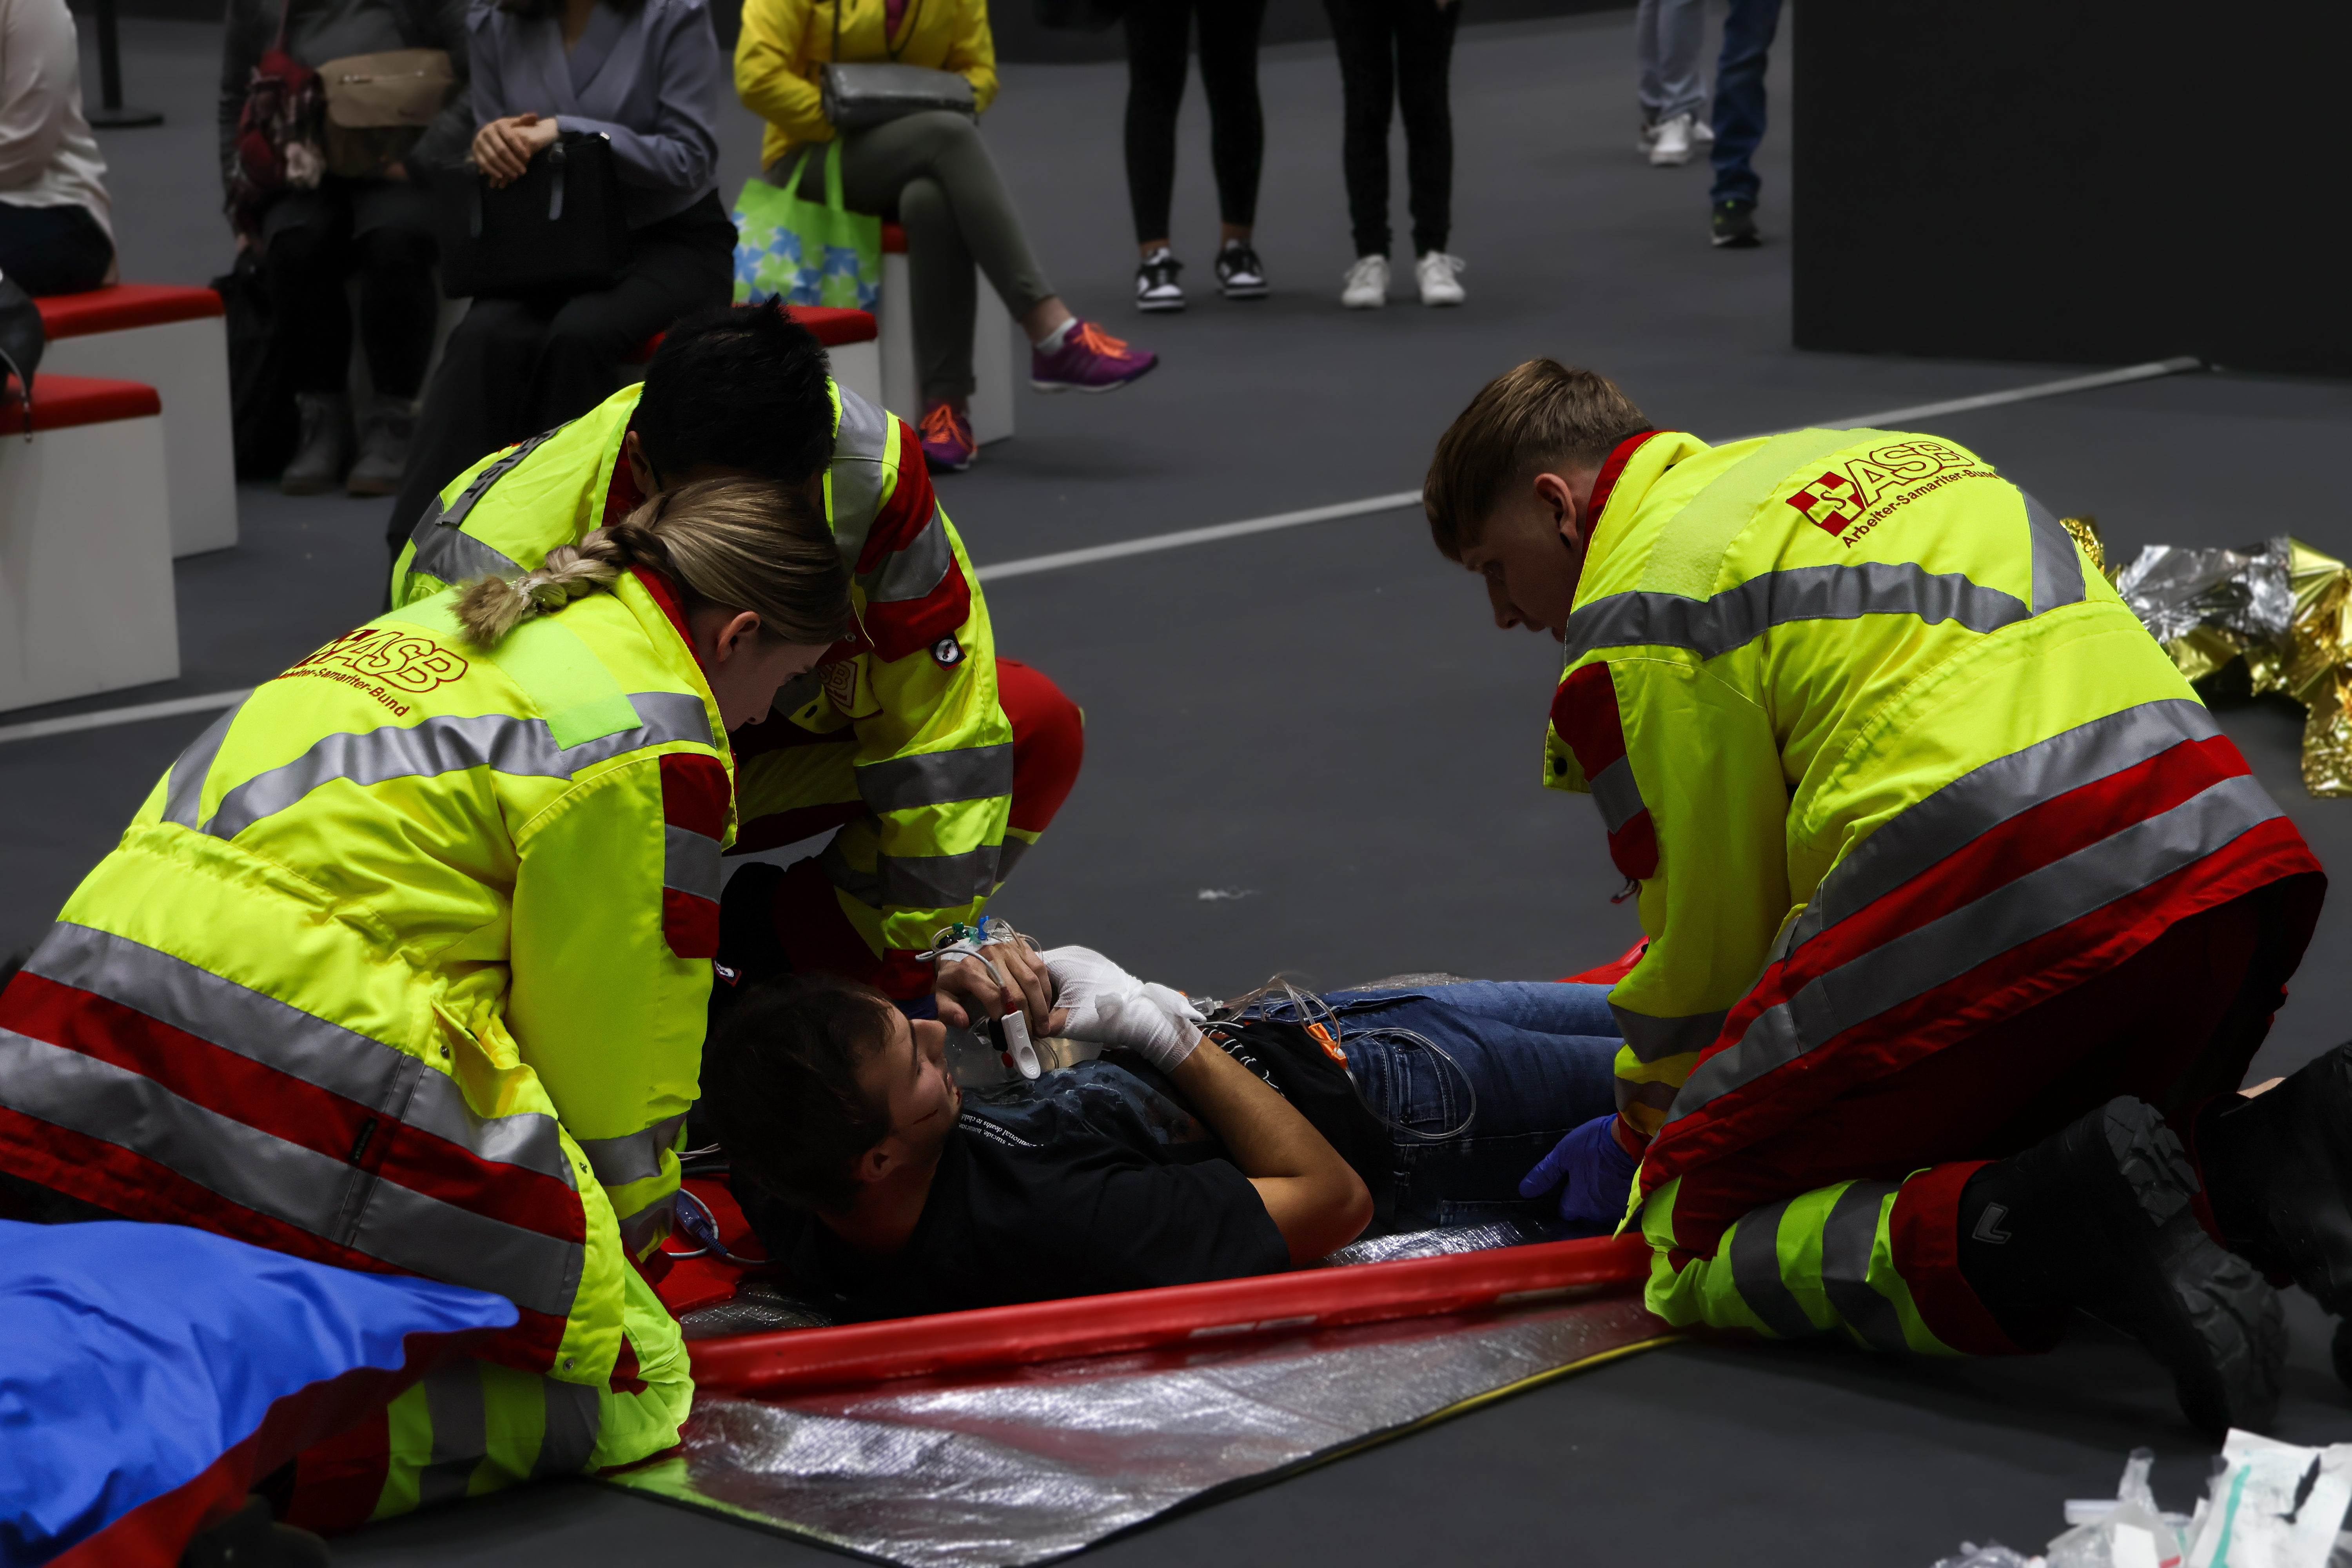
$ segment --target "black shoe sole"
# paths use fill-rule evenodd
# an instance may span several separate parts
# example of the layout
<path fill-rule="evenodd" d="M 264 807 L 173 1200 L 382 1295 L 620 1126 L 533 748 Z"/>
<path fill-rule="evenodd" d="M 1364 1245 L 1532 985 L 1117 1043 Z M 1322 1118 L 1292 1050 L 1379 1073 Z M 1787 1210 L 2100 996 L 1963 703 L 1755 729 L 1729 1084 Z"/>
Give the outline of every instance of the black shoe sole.
<path fill-rule="evenodd" d="M 2286 1342 L 2284 1311 L 2276 1294 L 2250 1264 L 2218 1247 L 2206 1236 L 2193 1211 L 2198 1178 L 2178 1138 L 2152 1106 L 2126 1097 L 2093 1113 L 2120 1190 L 2109 1189 L 2105 1205 L 2110 1247 L 2086 1247 L 2080 1263 L 2087 1274 L 2068 1295 L 2077 1306 L 2138 1340 L 2172 1371 L 2180 1410 L 2201 1433 L 2218 1438 L 2232 1427 L 2259 1431 L 2270 1424 L 2278 1407 Z M 2086 1118 L 2061 1137 L 2092 1133 Z M 2118 1258 L 2111 1248 L 2118 1242 L 2127 1250 Z"/>
<path fill-rule="evenodd" d="M 1761 247 L 1760 237 L 1753 233 L 1742 235 L 1716 235 L 1712 237 L 1712 243 L 1716 247 L 1731 248 L 1752 248 Z"/>
<path fill-rule="evenodd" d="M 1234 300 L 1256 300 L 1265 299 L 1271 290 L 1264 284 L 1252 287 L 1234 288 L 1220 284 L 1220 289 L 1223 298 Z"/>

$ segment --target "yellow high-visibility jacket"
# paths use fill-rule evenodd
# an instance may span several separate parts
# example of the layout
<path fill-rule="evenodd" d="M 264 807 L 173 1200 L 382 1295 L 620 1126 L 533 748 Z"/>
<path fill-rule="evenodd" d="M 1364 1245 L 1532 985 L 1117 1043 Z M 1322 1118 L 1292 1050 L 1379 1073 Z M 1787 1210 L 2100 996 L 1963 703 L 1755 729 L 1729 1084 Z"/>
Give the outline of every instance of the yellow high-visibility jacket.
<path fill-rule="evenodd" d="M 1024 845 L 1006 836 L 1013 768 L 1012 732 L 997 698 L 995 652 L 987 606 L 959 536 L 937 501 L 914 435 L 901 421 L 835 384 L 835 448 L 824 484 L 827 516 L 852 580 L 857 628 L 817 669 L 779 695 L 775 711 L 805 732 L 855 732 L 854 773 L 868 815 L 843 828 L 820 859 L 846 919 L 877 958 L 876 980 L 897 995 L 929 990 L 929 967 L 914 958 L 948 922 L 971 920 Z M 418 523 L 393 572 L 392 602 L 398 606 L 485 572 L 510 574 L 541 563 L 548 551 L 626 515 L 639 500 L 620 452 L 641 388 L 632 384 L 579 419 L 488 458 L 452 481 Z M 806 836 L 792 811 L 803 805 L 793 750 L 775 750 L 776 736 L 756 731 L 738 770 L 742 846 L 761 849 Z"/>
<path fill-rule="evenodd" d="M 267 682 L 204 732 L 159 781 L 114 849 L 89 874 L 0 1004 L 0 1167 L 131 1218 L 187 1224 L 341 1267 L 416 1274 L 507 1296 L 521 1321 L 481 1354 L 571 1384 L 601 1384 L 654 1347 L 623 1348 L 624 1273 L 668 1233 L 685 1114 L 695 1099 L 717 934 L 719 854 L 732 834 L 729 752 L 716 706 L 659 577 L 625 573 L 613 592 L 593 592 L 486 650 L 464 638 L 446 594 L 382 616 Z"/>
<path fill-rule="evenodd" d="M 767 121 L 760 162 L 763 170 L 804 145 L 831 141 L 836 132 L 822 112 L 822 67 L 833 59 L 835 0 L 746 0 L 734 59 L 735 89 L 745 107 Z M 887 0 L 841 0 L 838 9 L 841 61 L 851 63 L 893 62 L 950 71 L 966 77 L 974 90 L 977 110 L 985 113 L 999 89 L 996 59 L 986 0 L 910 0 L 896 36 L 886 38 Z"/>
<path fill-rule="evenodd" d="M 1892 1071 L 2126 958 L 2177 919 L 2317 864 L 2179 674 L 2058 521 L 1969 451 L 1939 438 L 1865 429 L 1811 430 L 1712 448 L 1687 435 L 1656 432 L 1624 443 L 1601 471 L 1547 743 L 1546 783 L 1594 796 L 1618 870 L 1638 885 L 1648 952 L 1610 994 L 1625 1042 L 1617 1065 L 1620 1113 L 1649 1143 L 1642 1190 L 1779 1129 L 1854 1084 Z"/>

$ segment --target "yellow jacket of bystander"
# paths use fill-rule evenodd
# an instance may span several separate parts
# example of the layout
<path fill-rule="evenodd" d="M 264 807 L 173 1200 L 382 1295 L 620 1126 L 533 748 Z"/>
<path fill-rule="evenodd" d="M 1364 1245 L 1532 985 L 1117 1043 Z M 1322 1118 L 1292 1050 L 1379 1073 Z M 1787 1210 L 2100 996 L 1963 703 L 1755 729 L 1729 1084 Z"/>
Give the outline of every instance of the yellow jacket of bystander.
<path fill-rule="evenodd" d="M 908 0 L 896 34 L 886 37 L 886 0 L 746 0 L 734 61 L 735 88 L 742 103 L 768 122 L 761 153 L 763 169 L 805 145 L 831 140 L 835 133 L 821 109 L 821 68 L 833 58 L 837 11 L 841 61 L 851 63 L 891 62 L 954 71 L 971 81 L 979 111 L 985 112 L 997 92 L 996 58 L 985 0 Z"/>

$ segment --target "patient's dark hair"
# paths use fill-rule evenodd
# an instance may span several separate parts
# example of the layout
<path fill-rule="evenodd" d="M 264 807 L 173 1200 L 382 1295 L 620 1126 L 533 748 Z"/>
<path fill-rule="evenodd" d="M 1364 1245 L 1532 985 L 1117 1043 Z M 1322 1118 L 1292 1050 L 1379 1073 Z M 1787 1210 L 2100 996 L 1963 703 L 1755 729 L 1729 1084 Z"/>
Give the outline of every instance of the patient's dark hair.
<path fill-rule="evenodd" d="M 733 1171 L 793 1208 L 840 1215 L 856 1197 L 856 1162 L 891 1131 L 887 1103 L 867 1092 L 856 1078 L 861 1066 L 888 1037 L 889 998 L 869 986 L 840 977 L 794 974 L 754 991 L 732 1007 L 706 1053 L 701 1078 L 702 1095 Z"/>

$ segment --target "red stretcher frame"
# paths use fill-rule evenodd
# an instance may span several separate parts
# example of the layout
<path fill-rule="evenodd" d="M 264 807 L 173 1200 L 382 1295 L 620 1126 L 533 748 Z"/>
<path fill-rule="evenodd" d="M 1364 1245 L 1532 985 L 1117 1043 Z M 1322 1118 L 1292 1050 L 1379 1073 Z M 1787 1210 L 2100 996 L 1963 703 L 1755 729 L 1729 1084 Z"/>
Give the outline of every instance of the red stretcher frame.
<path fill-rule="evenodd" d="M 1628 1293 L 1640 1289 L 1649 1271 L 1652 1250 L 1638 1234 L 1256 1277 L 866 1323 L 699 1339 L 688 1342 L 696 1384 L 707 1392 L 767 1397 L 909 1377 L 983 1372 L 1056 1359 L 1135 1352 L 1205 1341 L 1234 1342 L 1278 1333 Z M 1612 984 L 1631 970 L 1646 950 L 1646 938 L 1611 963 L 1564 979 L 1577 983 Z"/>

